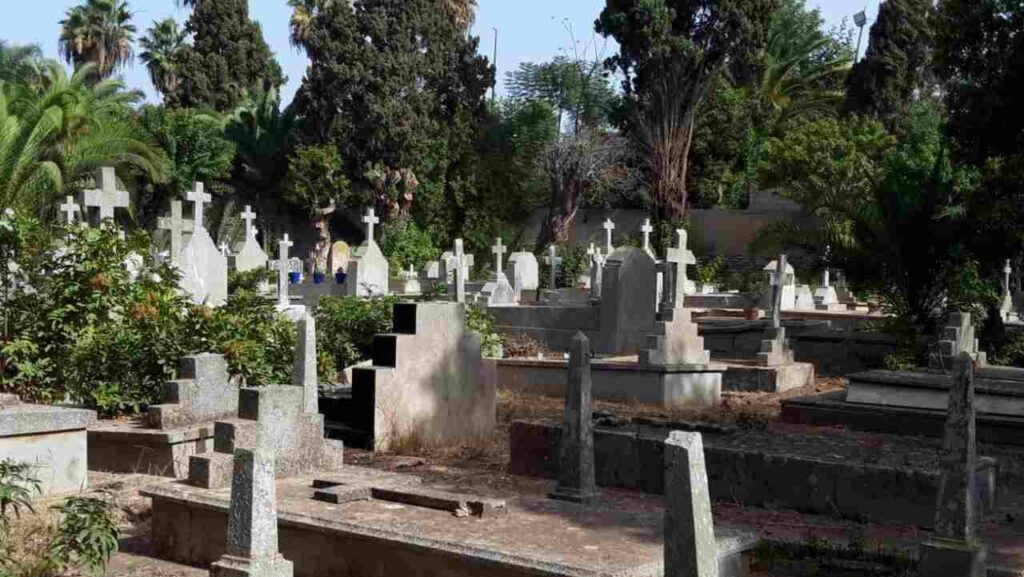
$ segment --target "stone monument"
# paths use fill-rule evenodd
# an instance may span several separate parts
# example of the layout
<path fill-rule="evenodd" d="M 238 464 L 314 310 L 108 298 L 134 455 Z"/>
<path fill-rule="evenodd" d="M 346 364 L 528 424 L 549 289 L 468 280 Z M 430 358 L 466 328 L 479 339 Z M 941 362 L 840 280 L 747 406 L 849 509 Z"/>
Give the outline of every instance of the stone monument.
<path fill-rule="evenodd" d="M 246 205 L 241 217 L 244 223 L 244 240 L 234 259 L 236 271 L 242 272 L 265 269 L 268 262 L 268 256 L 257 240 L 254 223 L 257 217 L 256 213 L 252 211 L 250 206 Z"/>
<path fill-rule="evenodd" d="M 367 228 L 366 241 L 358 247 L 348 263 L 348 273 L 345 283 L 345 291 L 347 295 L 365 297 L 386 295 L 389 291 L 389 278 L 390 274 L 388 262 L 375 240 L 374 233 L 375 227 L 380 221 L 371 206 L 363 218 Z"/>
<path fill-rule="evenodd" d="M 496 244 L 490 248 L 495 256 L 495 268 L 490 281 L 485 284 L 481 292 L 481 296 L 489 306 L 504 306 L 517 304 L 518 299 L 515 290 L 506 275 L 502 266 L 503 256 L 508 250 L 502 243 L 502 238 L 496 238 Z"/>
<path fill-rule="evenodd" d="M 211 196 L 204 192 L 203 182 L 196 182 L 193 191 L 186 193 L 186 199 L 194 204 L 193 227 L 192 234 L 182 249 L 178 263 L 181 274 L 180 286 L 190 297 L 193 303 L 220 306 L 227 301 L 227 276 L 228 270 L 227 261 L 203 225 L 204 206 L 212 200 Z"/>
<path fill-rule="evenodd" d="M 551 498 L 585 504 L 593 502 L 597 497 L 594 460 L 594 428 L 592 412 L 592 390 L 589 339 L 580 331 L 572 339 L 570 347 L 567 385 L 565 390 L 564 415 L 561 434 L 558 482 Z"/>
<path fill-rule="evenodd" d="M 664 523 L 664 575 L 675 577 L 718 577 L 718 552 L 710 501 L 706 467 L 701 433 L 673 431 L 664 443 L 665 506 Z"/>

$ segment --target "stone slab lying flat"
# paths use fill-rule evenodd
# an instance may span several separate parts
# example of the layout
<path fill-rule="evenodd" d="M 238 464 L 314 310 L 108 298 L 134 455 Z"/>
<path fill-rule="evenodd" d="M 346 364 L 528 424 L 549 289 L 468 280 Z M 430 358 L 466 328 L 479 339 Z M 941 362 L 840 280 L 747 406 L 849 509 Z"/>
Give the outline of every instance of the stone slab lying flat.
<path fill-rule="evenodd" d="M 296 577 L 383 575 L 467 577 L 562 577 L 663 577 L 662 500 L 658 497 L 616 490 L 604 491 L 600 504 L 586 507 L 545 498 L 543 494 L 504 495 L 510 505 L 507 515 L 495 517 L 457 517 L 446 511 L 376 500 L 363 500 L 333 506 L 313 499 L 312 477 L 281 480 L 276 486 L 280 549 L 284 557 L 294 562 Z M 172 482 L 146 488 L 142 494 L 153 499 L 152 532 L 156 557 L 202 567 L 217 559 L 225 548 L 230 489 L 207 490 Z M 741 576 L 756 541 L 751 535 L 718 526 L 719 564 L 722 577 Z M 363 469 L 362 480 L 389 486 L 417 486 L 420 481 L 404 481 L 406 476 Z M 344 474 L 328 473 L 325 478 L 354 479 L 348 473 L 359 468 L 346 466 Z M 423 486 L 432 490 L 447 490 L 424 482 Z"/>
<path fill-rule="evenodd" d="M 743 360 L 716 360 L 727 367 L 722 379 L 722 389 L 726 391 L 753 392 L 782 392 L 815 384 L 815 369 L 813 364 L 797 362 L 790 364 L 774 366 L 758 366 L 755 361 Z"/>
<path fill-rule="evenodd" d="M 139 473 L 178 478 L 188 477 L 190 456 L 213 451 L 214 423 L 196 424 L 167 429 L 150 429 L 143 422 L 99 421 L 88 429 L 89 453 L 89 470 L 124 473 Z"/>
<path fill-rule="evenodd" d="M 627 422 L 605 428 L 599 420 L 595 433 L 595 467 L 598 486 L 634 489 L 656 494 L 664 490 L 661 472 L 665 439 L 671 430 L 697 430 L 702 431 L 711 498 L 757 506 L 783 506 L 804 512 L 906 522 L 929 528 L 933 522 L 940 478 L 940 442 L 843 431 L 801 431 L 799 427 L 780 425 L 766 431 L 732 426 L 697 427 L 683 423 L 652 424 Z M 559 424 L 537 421 L 514 421 L 510 429 L 511 474 L 553 478 L 557 473 L 560 433 Z M 976 472 L 981 507 L 987 511 L 994 507 L 996 463 L 991 459 L 982 458 Z"/>
<path fill-rule="evenodd" d="M 40 481 L 42 494 L 47 495 L 84 490 L 88 484 L 86 427 L 95 420 L 95 412 L 81 409 L 23 403 L 14 395 L 0 395 L 0 459 L 10 459 L 33 466 L 32 475 Z"/>
<path fill-rule="evenodd" d="M 943 410 L 947 407 L 952 376 L 940 372 L 922 371 L 897 371 L 877 370 L 850 375 L 846 401 L 850 403 Z M 1024 382 L 1018 380 L 986 378 L 982 377 L 975 380 L 975 406 L 978 413 L 1024 417 Z"/>
<path fill-rule="evenodd" d="M 841 390 L 782 400 L 782 419 L 787 423 L 830 427 L 841 426 L 852 430 L 903 435 L 942 438 L 945 428 L 946 410 L 851 403 L 846 400 L 846 391 Z M 989 414 L 976 414 L 978 442 L 1024 446 L 1024 417 L 1005 416 Z"/>

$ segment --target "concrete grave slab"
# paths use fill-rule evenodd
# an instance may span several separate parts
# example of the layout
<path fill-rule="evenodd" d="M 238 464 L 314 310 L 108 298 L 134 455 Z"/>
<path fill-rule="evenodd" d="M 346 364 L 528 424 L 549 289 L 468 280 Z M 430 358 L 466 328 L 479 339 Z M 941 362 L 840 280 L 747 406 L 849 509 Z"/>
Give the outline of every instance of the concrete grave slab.
<path fill-rule="evenodd" d="M 57 494 L 84 490 L 88 487 L 87 466 L 87 448 L 88 440 L 86 429 L 95 421 L 96 415 L 93 411 L 52 406 L 21 403 L 17 396 L 2 394 L 0 398 L 0 457 L 20 463 L 27 463 L 33 467 L 31 474 L 41 482 L 41 491 L 43 495 Z"/>

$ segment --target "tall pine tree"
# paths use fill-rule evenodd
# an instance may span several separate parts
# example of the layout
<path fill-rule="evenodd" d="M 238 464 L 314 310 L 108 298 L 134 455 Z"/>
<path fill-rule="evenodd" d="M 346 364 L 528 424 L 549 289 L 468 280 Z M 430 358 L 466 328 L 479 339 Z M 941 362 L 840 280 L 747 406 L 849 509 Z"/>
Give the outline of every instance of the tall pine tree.
<path fill-rule="evenodd" d="M 248 0 L 195 0 L 193 10 L 184 29 L 193 36 L 193 45 L 182 49 L 175 57 L 180 82 L 177 88 L 166 96 L 166 103 L 171 106 L 194 107 L 209 107 L 222 112 L 234 109 L 244 98 L 247 91 L 258 88 L 266 91 L 278 88 L 284 81 L 281 69 L 263 38 L 260 26 L 249 18 Z"/>
<path fill-rule="evenodd" d="M 865 57 L 853 67 L 848 80 L 846 107 L 847 112 L 875 116 L 891 127 L 900 124 L 900 119 L 906 118 L 907 108 L 914 96 L 916 90 L 922 87 L 930 62 L 930 55 L 933 43 L 933 34 L 930 23 L 934 9 L 932 0 L 887 0 L 880 7 L 878 18 L 871 28 L 869 45 Z"/>

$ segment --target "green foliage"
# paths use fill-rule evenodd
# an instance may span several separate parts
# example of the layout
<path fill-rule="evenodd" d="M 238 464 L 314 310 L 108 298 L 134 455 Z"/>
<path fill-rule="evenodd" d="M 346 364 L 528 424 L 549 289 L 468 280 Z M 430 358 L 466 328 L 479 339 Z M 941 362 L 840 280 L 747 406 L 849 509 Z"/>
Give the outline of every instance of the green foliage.
<path fill-rule="evenodd" d="M 352 193 L 349 180 L 344 174 L 342 160 L 336 148 L 332 146 L 299 146 L 291 156 L 288 163 L 288 172 L 284 185 L 284 199 L 306 213 L 314 216 L 318 214 L 320 209 L 337 206 L 358 206 L 362 204 L 358 195 Z"/>
<path fill-rule="evenodd" d="M 0 81 L 9 84 L 21 84 L 30 85 L 38 82 L 42 68 L 43 56 L 41 47 L 35 44 L 27 45 L 12 44 L 0 39 Z"/>
<path fill-rule="evenodd" d="M 251 292 L 256 292 L 261 283 L 272 283 L 276 281 L 278 275 L 277 271 L 266 269 L 255 269 L 248 271 L 244 271 L 230 270 L 228 276 L 228 290 L 229 294 L 233 294 L 244 291 Z"/>
<path fill-rule="evenodd" d="M 168 94 L 176 91 L 179 84 L 178 66 L 177 59 L 181 50 L 187 45 L 187 32 L 179 28 L 177 21 L 172 18 L 168 18 L 162 21 L 156 21 L 153 25 L 140 40 L 143 51 L 140 55 L 140 59 L 147 67 L 153 86 L 162 94 Z"/>
<path fill-rule="evenodd" d="M 181 356 L 201 352 L 225 354 L 232 374 L 253 386 L 290 381 L 295 328 L 276 312 L 271 301 L 243 291 L 232 296 L 225 306 L 214 309 L 189 304 L 177 288 L 177 272 L 168 264 L 157 264 L 150 255 L 148 238 L 140 233 L 123 242 L 113 227 L 90 229 L 75 227 L 57 231 L 57 241 L 47 229 L 5 217 L 0 228 L 0 267 L 17 266 L 16 286 L 4 290 L 4 330 L 0 344 L 0 390 L 18 393 L 28 400 L 54 402 L 66 398 L 95 408 L 105 415 L 136 410 L 161 400 L 164 382 L 175 377 Z M 132 251 L 141 265 L 134 278 L 124 263 Z"/>
<path fill-rule="evenodd" d="M 11 520 L 10 516 L 12 512 L 15 517 L 20 517 L 22 509 L 34 512 L 32 503 L 34 495 L 41 492 L 41 482 L 31 474 L 34 467 L 28 463 L 20 463 L 7 458 L 0 462 L 0 537 L 7 538 Z"/>
<path fill-rule="evenodd" d="M 381 235 L 381 248 L 388 260 L 390 271 L 406 271 L 410 265 L 416 270 L 420 270 L 427 262 L 438 258 L 439 252 L 429 234 L 418 226 L 412 220 L 400 219 L 386 224 L 383 228 Z"/>
<path fill-rule="evenodd" d="M 562 264 L 559 273 L 558 281 L 562 287 L 575 287 L 577 278 L 581 275 L 586 274 L 589 270 L 590 259 L 584 247 L 580 246 L 570 247 L 560 247 L 562 256 Z"/>
<path fill-rule="evenodd" d="M 389 331 L 391 327 L 393 307 L 398 298 L 392 296 L 368 299 L 349 296 L 334 298 L 321 298 L 316 311 L 316 321 L 318 336 L 318 350 L 330 355 L 336 363 L 336 368 L 340 370 L 364 360 L 371 358 L 373 339 L 375 335 Z"/>
<path fill-rule="evenodd" d="M 96 65 L 88 72 L 96 80 L 109 78 L 112 74 L 130 62 L 133 58 L 132 42 L 136 28 L 129 23 L 132 15 L 125 0 L 84 0 L 82 4 L 73 7 L 68 10 L 65 19 L 60 21 L 61 29 L 58 46 L 64 60 L 77 68 L 85 64 Z"/>
<path fill-rule="evenodd" d="M 559 56 L 548 62 L 540 63 L 526 62 L 520 63 L 519 68 L 506 74 L 506 85 L 512 98 L 518 101 L 545 101 L 557 109 L 559 125 L 563 115 L 567 116 L 573 127 L 572 132 L 578 132 L 585 128 L 594 129 L 609 125 L 612 112 L 617 105 L 617 98 L 600 58 L 590 62 L 577 58 L 571 59 L 565 56 Z"/>
<path fill-rule="evenodd" d="M 725 261 L 722 256 L 718 256 L 713 259 L 698 262 L 695 268 L 695 280 L 700 283 L 706 285 L 718 285 L 722 283 L 723 278 L 722 274 Z"/>
<path fill-rule="evenodd" d="M 466 327 L 468 331 L 479 333 L 482 337 L 481 350 L 482 356 L 486 358 L 501 358 L 503 355 L 501 338 L 496 332 L 493 327 L 494 321 L 493 317 L 488 313 L 485 307 L 477 305 L 466 305 Z"/>
<path fill-rule="evenodd" d="M 169 106 L 192 107 L 209 107 L 221 112 L 228 112 L 244 101 L 247 91 L 254 89 L 267 91 L 276 89 L 282 85 L 284 80 L 281 69 L 263 38 L 259 24 L 249 19 L 248 0 L 194 0 L 192 13 L 186 22 L 185 31 L 193 36 L 193 44 L 178 51 L 173 59 L 180 80 L 175 90 L 165 94 L 165 101 Z"/>
<path fill-rule="evenodd" d="M 51 508 L 62 516 L 50 546 L 50 557 L 55 561 L 56 571 L 61 572 L 74 562 L 78 565 L 83 564 L 88 566 L 95 575 L 99 575 L 110 558 L 118 549 L 119 531 L 110 505 L 107 501 L 93 497 L 75 496 Z"/>
<path fill-rule="evenodd" d="M 889 0 L 880 6 L 877 19 L 871 28 L 868 48 L 864 57 L 853 68 L 849 78 L 846 107 L 850 112 L 874 116 L 883 120 L 890 127 L 900 126 L 916 92 L 922 88 L 928 69 L 933 41 L 933 33 L 930 22 L 934 12 L 932 0 Z"/>

